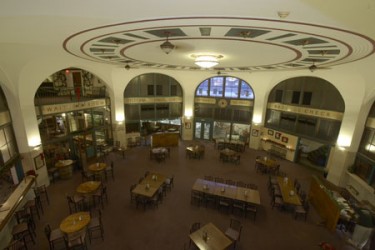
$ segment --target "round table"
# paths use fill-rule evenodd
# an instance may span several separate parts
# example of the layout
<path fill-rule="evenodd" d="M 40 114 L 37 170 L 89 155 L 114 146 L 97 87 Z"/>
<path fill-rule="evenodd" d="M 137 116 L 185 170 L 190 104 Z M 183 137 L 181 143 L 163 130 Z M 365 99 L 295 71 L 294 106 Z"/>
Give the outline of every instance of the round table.
<path fill-rule="evenodd" d="M 73 169 L 73 165 L 74 161 L 72 160 L 59 160 L 55 165 L 56 168 L 58 169 L 60 178 L 63 179 L 69 179 L 72 177 Z"/>
<path fill-rule="evenodd" d="M 107 164 L 105 163 L 96 163 L 89 165 L 88 168 L 90 171 L 95 172 L 100 172 L 106 169 L 107 168 Z"/>
<path fill-rule="evenodd" d="M 84 229 L 89 223 L 91 219 L 89 212 L 79 212 L 70 215 L 63 220 L 60 224 L 60 230 L 64 233 L 69 234 L 78 232 Z"/>
<path fill-rule="evenodd" d="M 90 194 L 95 192 L 100 187 L 101 183 L 102 182 L 96 181 L 88 181 L 83 183 L 82 183 L 77 187 L 76 192 L 82 194 Z"/>

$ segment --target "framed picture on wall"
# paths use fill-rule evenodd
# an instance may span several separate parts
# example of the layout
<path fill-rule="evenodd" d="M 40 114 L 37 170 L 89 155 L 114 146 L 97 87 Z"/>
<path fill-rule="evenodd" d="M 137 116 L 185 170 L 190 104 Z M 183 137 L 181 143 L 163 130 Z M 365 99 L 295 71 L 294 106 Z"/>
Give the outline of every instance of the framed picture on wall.
<path fill-rule="evenodd" d="M 288 137 L 284 137 L 284 135 L 281 139 L 283 143 L 288 143 Z"/>
<path fill-rule="evenodd" d="M 274 135 L 274 131 L 272 130 L 268 130 L 268 135 L 274 136 L 272 135 Z"/>
<path fill-rule="evenodd" d="M 35 158 L 34 156 L 34 160 L 35 168 L 38 169 L 39 169 L 44 166 L 44 161 L 42 155 L 43 154 L 41 154 L 37 155 Z"/>
<path fill-rule="evenodd" d="M 185 129 L 191 129 L 191 122 L 185 122 Z"/>
<path fill-rule="evenodd" d="M 253 129 L 252 132 L 252 136 L 257 137 L 258 137 L 259 133 L 259 130 L 255 129 Z"/>
<path fill-rule="evenodd" d="M 280 139 L 281 135 L 281 133 L 277 132 L 275 134 L 275 139 Z"/>

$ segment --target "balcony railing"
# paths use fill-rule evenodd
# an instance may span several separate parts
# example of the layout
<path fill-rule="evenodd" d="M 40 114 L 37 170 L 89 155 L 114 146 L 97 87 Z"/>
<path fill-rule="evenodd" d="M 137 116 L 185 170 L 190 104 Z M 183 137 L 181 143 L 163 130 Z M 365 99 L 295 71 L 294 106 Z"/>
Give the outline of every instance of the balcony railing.
<path fill-rule="evenodd" d="M 100 98 L 106 98 L 106 87 L 101 87 L 79 88 L 69 88 L 67 87 L 59 88 L 40 86 L 35 95 L 34 103 L 37 107 L 38 105 L 53 104 L 71 102 L 76 102 L 93 99 Z"/>

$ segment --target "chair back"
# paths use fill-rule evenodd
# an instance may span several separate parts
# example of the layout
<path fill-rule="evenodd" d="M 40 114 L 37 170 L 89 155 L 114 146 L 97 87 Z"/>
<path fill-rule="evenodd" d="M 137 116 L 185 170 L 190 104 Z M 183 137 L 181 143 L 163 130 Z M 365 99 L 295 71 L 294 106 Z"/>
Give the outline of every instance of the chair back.
<path fill-rule="evenodd" d="M 240 231 L 242 227 L 242 225 L 240 221 L 236 219 L 232 218 L 230 220 L 230 228 L 231 228 L 237 231 Z"/>
<path fill-rule="evenodd" d="M 200 222 L 196 222 L 192 224 L 190 230 L 190 234 L 200 229 L 201 225 Z"/>
<path fill-rule="evenodd" d="M 48 223 L 44 228 L 44 232 L 48 240 L 49 240 L 51 235 L 51 231 L 52 231 L 50 226 Z"/>

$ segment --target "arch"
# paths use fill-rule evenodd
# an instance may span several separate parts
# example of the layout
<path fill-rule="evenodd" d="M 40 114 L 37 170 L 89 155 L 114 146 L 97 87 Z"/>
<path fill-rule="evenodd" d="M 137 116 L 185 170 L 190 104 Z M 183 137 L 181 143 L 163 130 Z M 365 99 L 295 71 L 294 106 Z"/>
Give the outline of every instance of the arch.
<path fill-rule="evenodd" d="M 194 94 L 194 139 L 213 139 L 217 140 L 221 139 L 236 140 L 243 141 L 246 145 L 249 141 L 249 135 L 251 120 L 252 120 L 254 99 L 255 97 L 253 89 L 247 82 L 240 78 L 232 76 L 222 76 L 221 75 L 204 79 L 197 87 Z"/>
<path fill-rule="evenodd" d="M 126 86 L 123 96 L 124 98 L 124 105 L 126 120 L 126 132 L 139 132 L 144 135 L 152 133 L 156 131 L 164 131 L 170 129 L 178 130 L 180 129 L 183 106 L 183 91 L 179 82 L 174 78 L 165 74 L 155 73 L 146 73 L 133 77 Z"/>

